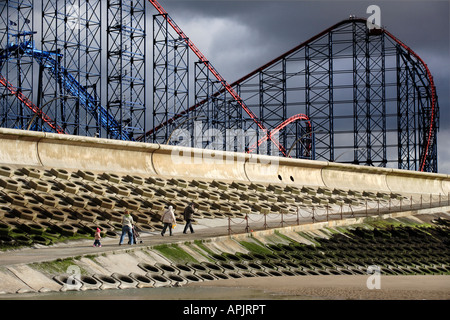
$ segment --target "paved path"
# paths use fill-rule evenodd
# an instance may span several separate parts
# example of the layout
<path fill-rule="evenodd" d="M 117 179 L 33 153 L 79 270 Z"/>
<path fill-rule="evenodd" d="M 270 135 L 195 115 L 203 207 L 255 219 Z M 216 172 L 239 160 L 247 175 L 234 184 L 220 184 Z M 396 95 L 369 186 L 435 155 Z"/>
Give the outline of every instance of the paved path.
<path fill-rule="evenodd" d="M 89 254 L 96 254 L 120 250 L 127 250 L 131 248 L 135 248 L 151 246 L 182 241 L 190 241 L 199 240 L 229 235 L 229 228 L 228 219 L 201 219 L 193 226 L 195 233 L 182 234 L 184 224 L 180 224 L 174 229 L 172 237 L 167 230 L 163 238 L 159 232 L 140 233 L 142 242 L 132 246 L 125 244 L 119 246 L 119 237 L 113 238 L 109 237 L 101 239 L 102 247 L 93 247 L 93 240 L 84 240 L 70 241 L 56 244 L 48 247 L 42 246 L 0 252 L 0 266 L 4 266 L 27 263 L 46 261 Z M 266 228 L 275 228 L 282 227 L 279 215 L 270 219 L 270 215 L 265 222 L 262 215 L 249 215 L 249 231 L 254 230 L 262 230 Z M 246 233 L 246 223 L 245 219 L 233 218 L 231 234 Z M 282 226 L 292 226 L 297 224 L 297 218 L 291 215 Z M 311 223 L 310 218 L 301 220 L 302 224 Z M 128 242 L 128 238 L 126 235 L 124 243 Z M 268 226 L 263 225 L 267 222 Z"/>
<path fill-rule="evenodd" d="M 47 247 L 43 246 L 0 252 L 0 267 L 12 265 L 55 260 L 60 259 L 85 255 L 97 254 L 107 252 L 128 250 L 131 248 L 145 247 L 163 244 L 199 240 L 230 235 L 229 219 L 205 219 L 198 220 L 194 227 L 195 233 L 182 234 L 184 224 L 178 225 L 173 232 L 173 236 L 169 236 L 168 231 L 163 238 L 159 232 L 141 233 L 142 242 L 132 246 L 125 244 L 121 246 L 118 245 L 119 237 L 102 239 L 102 247 L 92 247 L 94 240 L 86 240 L 70 241 L 54 245 Z M 284 215 L 282 224 L 280 215 L 267 215 L 266 220 L 261 214 L 250 214 L 248 217 L 248 232 L 291 226 L 311 224 L 313 222 L 311 217 L 299 217 L 297 221 L 297 215 Z M 425 220 L 429 220 L 434 216 L 429 213 L 440 213 L 448 218 L 450 210 L 449 206 L 444 207 L 424 209 L 410 211 L 405 215 L 414 215 L 423 214 L 429 217 Z M 231 235 L 247 233 L 247 220 L 238 218 L 231 218 Z M 322 222 L 326 221 L 326 216 L 317 216 L 316 222 Z M 367 215 L 363 212 L 358 214 L 356 213 L 351 217 L 363 217 Z M 337 220 L 341 216 L 335 216 L 329 219 Z M 343 218 L 348 218 L 352 216 L 347 213 Z M 128 241 L 127 236 L 124 242 Z"/>

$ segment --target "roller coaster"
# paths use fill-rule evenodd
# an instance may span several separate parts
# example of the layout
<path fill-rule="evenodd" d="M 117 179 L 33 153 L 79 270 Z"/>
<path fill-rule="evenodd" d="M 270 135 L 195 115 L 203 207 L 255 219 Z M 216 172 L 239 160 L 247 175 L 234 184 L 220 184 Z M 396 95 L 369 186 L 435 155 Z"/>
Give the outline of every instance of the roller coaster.
<path fill-rule="evenodd" d="M 256 133 L 256 140 L 244 140 L 246 152 L 307 159 L 339 162 L 431 172 L 437 172 L 437 135 L 439 120 L 439 108 L 435 84 L 428 66 L 412 49 L 382 27 L 368 28 L 366 19 L 351 17 L 334 25 L 232 83 L 227 82 L 157 1 L 110 0 L 106 9 L 106 19 L 101 19 L 102 4 L 100 0 L 80 1 L 65 0 L 63 6 L 56 0 L 44 1 L 37 7 L 37 1 L 29 0 L 20 5 L 10 0 L 1 7 L 0 36 L 0 105 L 0 126 L 4 127 L 103 137 L 114 139 L 165 144 L 186 144 L 176 133 L 189 133 L 189 147 L 211 148 L 214 137 L 201 137 L 199 142 L 194 136 L 196 126 L 201 125 L 201 132 L 214 130 L 220 134 L 231 130 Z M 157 12 L 153 15 L 152 80 L 148 79 L 147 29 L 146 8 L 150 3 Z M 222 150 L 241 151 L 235 138 L 223 134 Z M 42 9 L 42 19 L 34 21 L 35 7 Z M 41 48 L 35 48 L 35 37 L 40 38 Z M 147 91 L 152 93 L 152 103 L 148 102 Z M 107 45 L 102 49 L 102 36 Z M 194 91 L 190 89 L 193 77 Z M 190 72 L 193 63 L 195 72 Z"/>
<path fill-rule="evenodd" d="M 79 84 L 73 76 L 52 57 L 56 55 L 54 53 L 36 50 L 31 42 L 18 43 L 20 44 L 10 46 L 3 51 L 3 55 L 0 56 L 0 65 L 12 55 L 16 55 L 20 56 L 25 55 L 32 57 L 52 76 L 63 86 L 67 94 L 77 97 L 80 101 L 83 107 L 94 117 L 99 120 L 102 126 L 110 132 L 113 139 L 131 140 L 126 130 L 117 130 L 120 126 L 117 122 L 101 105 L 97 105 L 96 101 L 83 86 Z M 13 88 L 12 85 L 3 80 L 1 83 L 8 88 L 8 90 L 14 94 L 17 93 L 17 97 L 34 112 L 38 114 L 43 120 L 48 125 L 59 133 L 64 133 L 64 130 L 60 128 L 40 110 L 18 92 L 18 90 Z"/>

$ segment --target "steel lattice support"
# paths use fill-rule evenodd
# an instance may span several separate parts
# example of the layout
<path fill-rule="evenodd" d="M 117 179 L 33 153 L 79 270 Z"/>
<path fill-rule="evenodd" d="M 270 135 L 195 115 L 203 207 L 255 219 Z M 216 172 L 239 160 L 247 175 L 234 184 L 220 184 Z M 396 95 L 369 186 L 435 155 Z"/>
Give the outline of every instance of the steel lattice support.
<path fill-rule="evenodd" d="M 413 129 L 415 125 L 416 104 L 414 99 L 415 95 L 414 80 L 409 76 L 413 75 L 409 69 L 411 67 L 403 60 L 401 50 L 397 50 L 397 65 L 400 66 L 397 73 L 398 80 L 397 84 L 398 104 L 398 125 L 401 130 L 399 133 L 398 138 L 399 149 L 398 150 L 399 166 L 401 169 L 414 170 L 418 170 L 418 163 L 413 159 L 418 159 L 418 151 L 415 146 L 418 144 L 417 137 Z"/>
<path fill-rule="evenodd" d="M 162 129 L 156 130 L 150 138 L 151 142 L 165 143 L 169 138 L 171 132 L 177 128 L 178 122 L 173 122 L 167 123 L 169 120 L 189 107 L 189 49 L 185 40 L 173 35 L 170 31 L 166 18 L 161 14 L 153 16 L 153 108 L 152 121 L 154 125 L 163 124 L 168 123 Z"/>
<path fill-rule="evenodd" d="M 385 90 L 385 67 L 384 38 L 382 34 L 378 32 L 371 32 L 365 25 L 359 24 L 353 24 L 353 30 L 354 34 L 353 41 L 353 72 L 354 100 L 353 104 L 354 112 L 354 164 L 365 163 L 368 165 L 373 165 L 373 158 L 377 162 L 379 166 L 383 166 L 387 163 L 386 140 L 386 115 L 385 111 L 386 107 Z"/>
<path fill-rule="evenodd" d="M 286 62 L 283 58 L 279 64 L 279 68 L 262 71 L 259 75 L 259 117 L 267 128 L 275 128 L 278 124 L 287 119 L 286 96 L 287 95 L 286 86 Z M 286 130 L 283 130 L 279 135 L 279 142 L 285 147 L 287 143 L 287 134 Z"/>
<path fill-rule="evenodd" d="M 351 19 L 339 23 L 298 46 L 235 82 L 231 85 L 238 89 L 242 98 L 267 126 L 273 128 L 273 123 L 278 123 L 297 113 L 305 113 L 312 122 L 314 141 L 312 141 L 313 159 L 386 167 L 387 166 L 410 170 L 437 171 L 436 134 L 438 127 L 438 106 L 431 74 L 421 59 L 409 48 L 383 29 L 368 29 L 364 19 Z M 283 141 L 285 149 L 289 148 L 299 140 L 298 133 Z M 290 154 L 300 158 L 304 156 L 304 151 L 296 152 Z"/>
<path fill-rule="evenodd" d="M 188 116 L 190 120 L 183 127 L 191 132 L 192 132 L 192 147 L 207 148 L 217 141 L 212 141 L 213 138 L 211 134 L 203 135 L 205 134 L 197 135 L 197 132 L 206 133 L 213 131 L 214 129 L 218 130 L 226 128 L 223 117 L 220 116 L 220 109 L 224 110 L 227 108 L 226 99 L 223 93 L 213 96 L 213 94 L 221 91 L 221 84 L 211 79 L 209 68 L 203 62 L 196 62 L 195 65 L 194 80 L 195 104 L 202 104 L 202 108 L 197 108 L 191 112 Z"/>
<path fill-rule="evenodd" d="M 399 147 L 398 151 L 399 169 L 416 170 L 421 170 L 422 161 L 425 165 L 424 171 L 433 172 L 437 172 L 437 148 L 436 132 L 432 131 L 431 137 L 429 130 L 431 124 L 437 129 L 438 123 L 438 110 L 432 110 L 431 88 L 426 80 L 426 75 L 425 70 L 418 68 L 416 59 L 409 53 L 404 51 L 401 46 L 397 46 L 397 91 L 398 97 L 397 101 L 398 113 L 398 141 Z M 427 155 L 425 156 L 425 152 L 428 142 L 431 146 Z M 431 113 L 435 113 L 434 117 Z M 427 158 L 423 161 L 423 157 Z"/>
<path fill-rule="evenodd" d="M 16 44 L 25 40 L 33 40 L 33 21 L 34 13 L 32 0 L 14 1 L 9 0 L 0 2 L 0 55 L 5 58 L 0 58 L 0 74 L 8 83 L 13 85 L 16 90 L 27 99 L 33 99 L 33 58 L 20 55 L 14 53 L 6 57 L 5 51 L 9 44 Z M 25 129 L 35 113 L 24 107 L 22 102 L 16 98 L 6 86 L 0 86 L 0 126 L 12 128 Z"/>
<path fill-rule="evenodd" d="M 426 64 L 416 53 L 386 30 L 368 28 L 366 19 L 351 18 L 334 25 L 231 84 L 226 81 L 155 0 L 148 0 L 158 12 L 153 18 L 153 89 L 152 130 L 146 132 L 146 44 L 145 1 L 110 0 L 101 4 L 101 0 L 31 0 L 9 1 L 0 3 L 0 95 L 0 126 L 7 127 L 133 140 L 167 143 L 177 128 L 187 130 L 189 138 L 204 134 L 200 141 L 191 140 L 189 146 L 207 148 L 214 144 L 219 149 L 275 154 L 284 156 L 422 171 L 437 172 L 437 134 L 439 119 L 439 107 L 433 78 Z M 190 101 L 189 51 L 199 59 L 194 68 L 194 102 Z M 242 135 L 253 131 L 253 139 L 238 143 L 236 132 Z M 35 2 L 40 5 L 42 18 L 34 21 Z M 101 86 L 106 83 L 106 95 L 102 97 Z M 102 68 L 102 60 L 106 60 L 106 68 Z M 100 16 L 106 11 L 106 20 Z M 103 41 L 108 45 L 101 50 Z M 179 143 L 179 138 L 169 142 Z"/>
<path fill-rule="evenodd" d="M 68 133 L 73 134 L 91 136 L 101 134 L 99 120 L 91 115 L 84 107 L 78 93 L 80 89 L 84 91 L 92 97 L 91 102 L 97 109 L 101 102 L 101 68 L 102 64 L 101 49 L 101 0 L 67 0 L 63 1 L 53 0 L 42 0 L 41 5 L 42 11 L 41 42 L 42 46 L 41 50 L 54 53 L 52 57 L 65 71 L 59 73 L 52 63 L 43 61 L 39 66 L 39 72 L 37 106 L 43 108 L 46 113 Z M 71 90 L 64 81 L 65 75 L 72 77 L 82 87 Z"/>
<path fill-rule="evenodd" d="M 144 133 L 146 124 L 146 98 L 145 85 L 146 73 L 145 44 L 146 36 L 145 1 L 117 0 L 108 0 L 107 8 L 107 112 L 116 120 L 119 127 L 115 128 L 108 126 L 107 136 L 110 137 L 112 130 L 117 130 L 122 134 L 126 134 L 131 139 Z"/>
<path fill-rule="evenodd" d="M 240 136 L 251 123 L 245 123 L 242 110 L 223 88 L 221 83 L 211 76 L 208 63 L 200 62 L 195 62 L 195 69 L 194 85 L 195 89 L 195 104 L 202 107 L 196 108 L 190 112 L 190 119 L 195 122 L 197 132 L 206 132 L 203 138 L 195 134 L 193 136 L 193 142 L 192 146 L 204 148 L 211 148 L 220 150 L 239 151 L 244 151 L 245 147 L 245 141 L 240 139 L 247 139 L 247 144 L 250 137 Z M 192 126 L 184 126 L 188 131 Z M 256 136 L 254 136 L 255 142 L 256 144 Z"/>
<path fill-rule="evenodd" d="M 334 134 L 333 121 L 334 113 L 333 92 L 332 53 L 331 38 L 333 33 L 329 33 L 323 37 L 305 46 L 304 52 L 305 56 L 305 113 L 312 119 L 314 119 L 314 128 L 322 134 L 316 134 L 315 149 L 317 153 L 314 158 L 319 159 L 327 158 L 334 159 L 334 148 L 332 147 L 334 142 Z"/>

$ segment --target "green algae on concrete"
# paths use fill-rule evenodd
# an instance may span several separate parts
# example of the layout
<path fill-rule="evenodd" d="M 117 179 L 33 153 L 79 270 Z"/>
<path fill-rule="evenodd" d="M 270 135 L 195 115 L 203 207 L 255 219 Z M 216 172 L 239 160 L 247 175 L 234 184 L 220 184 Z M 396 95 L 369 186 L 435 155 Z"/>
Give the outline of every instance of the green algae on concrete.
<path fill-rule="evenodd" d="M 179 245 L 175 244 L 165 244 L 163 245 L 158 245 L 153 247 L 153 249 L 157 251 L 163 255 L 165 257 L 175 263 L 192 262 L 199 262 L 184 250 L 179 247 Z"/>
<path fill-rule="evenodd" d="M 30 265 L 34 270 L 42 272 L 46 274 L 52 275 L 63 274 L 68 273 L 69 268 L 75 265 L 79 265 L 77 261 L 82 257 L 74 257 L 76 258 L 55 259 L 57 260 L 34 263 Z M 88 272 L 82 268 L 79 268 L 81 274 L 88 274 Z"/>
<path fill-rule="evenodd" d="M 255 241 L 249 242 L 251 241 L 240 241 L 239 243 L 249 251 L 249 252 L 261 254 L 269 254 L 273 252 L 262 244 L 262 243 Z"/>
<path fill-rule="evenodd" d="M 208 241 L 198 240 L 163 244 L 129 250 L 123 250 L 78 256 L 49 262 L 33 263 L 29 266 L 47 276 L 67 274 L 68 267 L 75 265 L 79 267 L 81 274 L 87 276 L 120 274 L 124 276 L 131 274 L 145 274 L 149 269 L 143 270 L 142 265 L 155 266 L 161 265 L 174 266 L 195 264 L 197 268 L 203 267 L 209 271 L 197 271 L 209 280 L 214 279 L 206 272 L 213 272 L 214 276 L 221 279 L 233 276 L 257 276 L 269 272 L 273 275 L 303 275 L 332 274 L 336 275 L 365 274 L 367 266 L 375 264 L 379 266 L 383 275 L 402 274 L 450 274 L 448 255 L 449 231 L 448 227 L 429 227 L 427 223 L 417 224 L 415 219 L 406 220 L 402 218 L 385 222 L 375 219 L 368 219 L 344 226 L 330 226 L 314 229 L 307 227 L 286 228 L 269 231 L 264 231 L 241 235 L 213 238 Z M 195 275 L 189 274 L 190 278 L 168 272 L 166 276 L 184 280 L 177 284 L 190 282 Z M 234 271 L 227 273 L 226 266 L 234 266 Z M 24 283 L 32 283 L 31 279 L 23 278 Z M 23 272 L 19 275 L 30 276 L 29 272 Z"/>

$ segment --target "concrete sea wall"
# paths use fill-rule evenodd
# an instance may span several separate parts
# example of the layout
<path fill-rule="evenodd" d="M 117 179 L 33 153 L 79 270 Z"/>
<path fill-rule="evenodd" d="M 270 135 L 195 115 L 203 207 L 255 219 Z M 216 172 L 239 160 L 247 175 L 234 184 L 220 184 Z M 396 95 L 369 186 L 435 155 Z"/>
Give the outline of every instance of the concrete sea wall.
<path fill-rule="evenodd" d="M 40 262 L 16 264 L 0 267 L 0 294 L 119 289 L 170 286 L 180 286 L 190 283 L 223 279 L 234 279 L 248 277 L 262 277 L 308 275 L 366 275 L 367 264 L 377 261 L 384 275 L 401 274 L 448 274 L 450 270 L 448 262 L 437 266 L 435 257 L 426 257 L 431 251 L 445 259 L 448 250 L 437 236 L 446 237 L 438 231 L 431 235 L 426 221 L 437 210 L 425 210 L 386 214 L 381 216 L 353 218 L 287 227 L 226 236 L 221 236 L 199 240 L 168 242 L 164 244 L 148 246 L 129 247 L 96 254 L 92 252 Z M 387 253 L 386 248 L 393 240 L 398 245 L 392 248 L 405 255 L 402 263 L 382 258 Z M 396 229 L 389 229 L 392 234 L 382 236 L 378 233 L 375 238 L 366 237 L 374 235 L 373 226 L 381 225 L 387 220 L 397 225 Z M 408 246 L 407 254 L 416 252 L 419 256 L 407 256 L 403 250 L 403 246 Z M 359 229 L 363 234 L 357 236 L 351 235 Z M 419 213 L 425 220 L 415 217 Z M 448 210 L 448 206 L 440 209 Z"/>
<path fill-rule="evenodd" d="M 67 135 L 0 128 L 0 164 L 98 171 L 104 171 L 153 176 L 188 177 L 192 179 L 247 181 L 261 183 L 278 183 L 307 186 L 381 191 L 386 192 L 401 192 L 448 195 L 450 191 L 450 175 L 439 174 L 384 168 L 349 165 L 330 162 L 282 158 L 241 153 L 186 148 L 155 144 L 132 142 Z"/>

